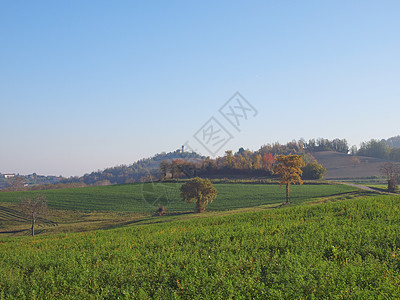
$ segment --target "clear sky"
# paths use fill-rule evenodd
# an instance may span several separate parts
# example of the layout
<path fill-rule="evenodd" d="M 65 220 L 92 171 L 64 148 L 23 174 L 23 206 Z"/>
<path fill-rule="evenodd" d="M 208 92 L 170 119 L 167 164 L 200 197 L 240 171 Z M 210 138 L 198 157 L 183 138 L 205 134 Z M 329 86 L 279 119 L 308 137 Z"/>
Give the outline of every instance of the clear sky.
<path fill-rule="evenodd" d="M 173 151 L 187 141 L 201 153 L 208 155 L 192 136 L 213 116 L 234 136 L 220 151 L 243 147 L 254 150 L 267 143 L 288 141 L 301 138 L 345 138 L 353 145 L 372 138 L 387 138 L 399 134 L 400 90 L 400 1 L 142 1 L 40 1 L 0 1 L 0 115 L 2 126 L 0 145 L 0 172 L 27 174 L 34 172 L 47 175 L 78 175 L 116 165 L 127 164 L 156 153 Z M 240 92 L 259 113 L 242 123 L 238 133 L 217 111 L 236 91 Z"/>

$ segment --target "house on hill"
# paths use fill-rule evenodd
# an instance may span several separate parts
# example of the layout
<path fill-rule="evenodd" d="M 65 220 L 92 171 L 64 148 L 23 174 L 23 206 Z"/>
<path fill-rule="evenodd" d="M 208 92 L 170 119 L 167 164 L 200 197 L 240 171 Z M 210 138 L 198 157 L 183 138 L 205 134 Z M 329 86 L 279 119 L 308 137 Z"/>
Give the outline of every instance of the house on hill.
<path fill-rule="evenodd" d="M 183 144 L 180 150 L 179 148 L 176 152 L 179 153 L 184 153 L 184 146 Z"/>

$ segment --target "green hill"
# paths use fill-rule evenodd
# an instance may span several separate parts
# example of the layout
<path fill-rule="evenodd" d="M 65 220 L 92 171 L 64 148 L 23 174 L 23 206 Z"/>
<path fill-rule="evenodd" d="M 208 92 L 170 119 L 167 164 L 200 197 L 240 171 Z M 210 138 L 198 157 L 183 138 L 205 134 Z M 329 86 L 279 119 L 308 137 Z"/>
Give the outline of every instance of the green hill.
<path fill-rule="evenodd" d="M 304 206 L 214 217 L 142 226 L 134 226 L 111 230 L 28 238 L 0 239 L 0 299 L 48 299 L 52 298 L 69 299 L 101 298 L 106 299 L 249 299 L 305 299 L 350 299 L 400 298 L 400 225 L 400 197 L 391 196 L 378 197 L 330 203 L 313 206 Z"/>

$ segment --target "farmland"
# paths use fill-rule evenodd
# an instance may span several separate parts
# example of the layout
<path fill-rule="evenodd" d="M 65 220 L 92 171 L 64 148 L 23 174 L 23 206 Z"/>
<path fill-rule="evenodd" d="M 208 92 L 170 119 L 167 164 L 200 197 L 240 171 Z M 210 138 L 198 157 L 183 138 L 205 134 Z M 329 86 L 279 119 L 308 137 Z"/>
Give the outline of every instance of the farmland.
<path fill-rule="evenodd" d="M 153 215 L 159 202 L 167 208 L 167 215 L 162 221 L 189 217 L 194 208 L 194 204 L 187 204 L 180 199 L 179 192 L 180 184 L 171 183 L 153 184 L 148 183 L 143 185 L 138 184 L 56 190 L 42 191 L 47 197 L 49 208 L 48 214 L 38 220 L 37 229 L 39 234 L 44 234 L 64 232 L 76 232 L 112 228 L 129 224 L 135 224 L 139 222 L 155 222 Z M 208 210 L 217 212 L 270 205 L 279 206 L 284 200 L 284 190 L 275 184 L 270 185 L 250 184 L 216 184 L 219 194 L 216 200 L 209 206 Z M 10 237 L 22 235 L 29 235 L 29 220 L 25 218 L 19 213 L 17 204 L 21 197 L 33 195 L 40 192 L 8 192 L 0 194 L 0 237 Z M 294 185 L 292 196 L 292 205 L 297 205 L 304 202 L 317 200 L 321 198 L 334 196 L 346 198 L 356 196 L 356 188 L 339 185 L 305 185 L 300 187 Z"/>
<path fill-rule="evenodd" d="M 398 272 L 400 264 L 400 198 L 396 196 L 378 196 L 362 199 L 334 202 L 311 206 L 307 205 L 254 212 L 242 212 L 224 216 L 185 220 L 166 223 L 125 227 L 111 230 L 37 237 L 33 239 L 24 237 L 0 240 L 0 297 L 10 299 L 37 298 L 130 298 L 145 299 L 150 297 L 168 299 L 191 298 L 289 298 L 398 298 L 400 294 L 400 276 Z"/>
<path fill-rule="evenodd" d="M 147 183 L 145 184 L 115 185 L 102 187 L 93 187 L 69 189 L 52 190 L 36 192 L 12 192 L 0 193 L 0 202 L 17 203 L 21 197 L 27 196 L 38 193 L 42 193 L 46 195 L 49 207 L 56 209 L 88 211 L 110 211 L 148 213 L 154 212 L 157 203 L 161 203 L 167 207 L 170 212 L 180 212 L 193 210 L 194 205 L 188 204 L 181 201 L 179 189 L 181 184 L 177 183 Z M 253 184 L 215 184 L 218 191 L 218 196 L 215 202 L 210 205 L 209 209 L 218 211 L 248 207 L 266 204 L 279 203 L 284 202 L 285 190 L 276 184 L 269 185 Z M 293 186 L 291 200 L 295 205 L 314 198 L 347 193 L 357 191 L 354 188 L 342 185 L 306 185 L 302 186 Z"/>

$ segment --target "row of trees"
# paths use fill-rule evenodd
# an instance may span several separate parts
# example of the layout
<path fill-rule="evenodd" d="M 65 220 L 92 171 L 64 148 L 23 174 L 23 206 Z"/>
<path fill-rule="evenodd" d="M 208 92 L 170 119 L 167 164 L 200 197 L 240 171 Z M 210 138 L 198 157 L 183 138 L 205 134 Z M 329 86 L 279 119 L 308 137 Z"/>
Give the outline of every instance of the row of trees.
<path fill-rule="evenodd" d="M 160 164 L 160 174 L 162 180 L 169 178 L 192 178 L 198 176 L 204 177 L 217 176 L 230 176 L 239 175 L 271 177 L 274 176 L 274 165 L 277 163 L 276 158 L 280 155 L 272 155 L 274 154 L 259 151 L 253 152 L 241 149 L 233 155 L 233 151 L 227 151 L 223 157 L 219 157 L 215 159 L 207 158 L 204 161 L 194 162 L 178 159 L 170 161 L 162 161 Z M 326 172 L 325 168 L 316 162 L 315 158 L 309 154 L 304 153 L 300 155 L 305 163 L 304 174 L 304 179 L 319 179 L 323 178 Z"/>
<path fill-rule="evenodd" d="M 400 148 L 396 147 L 392 147 L 387 144 L 384 140 L 381 141 L 373 139 L 367 142 L 363 142 L 360 147 L 356 152 L 351 154 L 356 154 L 362 156 L 366 156 L 384 159 L 387 159 L 400 162 Z"/>
<path fill-rule="evenodd" d="M 310 139 L 308 143 L 304 143 L 304 148 L 308 151 L 314 152 L 325 151 L 329 151 L 329 150 L 343 153 L 347 154 L 350 150 L 349 145 L 346 139 L 338 139 L 338 138 L 331 140 L 326 139 L 322 138 L 320 138 L 316 140 L 314 139 Z"/>
<path fill-rule="evenodd" d="M 7 180 L 7 184 L 5 188 L 1 190 L 2 192 L 15 191 L 28 191 L 51 190 L 55 189 L 76 188 L 85 187 L 89 185 L 87 185 L 83 182 L 62 183 L 48 184 L 42 184 L 34 185 L 30 186 L 26 185 L 26 181 L 24 177 L 20 176 L 16 176 Z M 104 181 L 102 182 L 98 182 L 93 185 L 107 185 L 112 184 L 108 181 Z"/>

